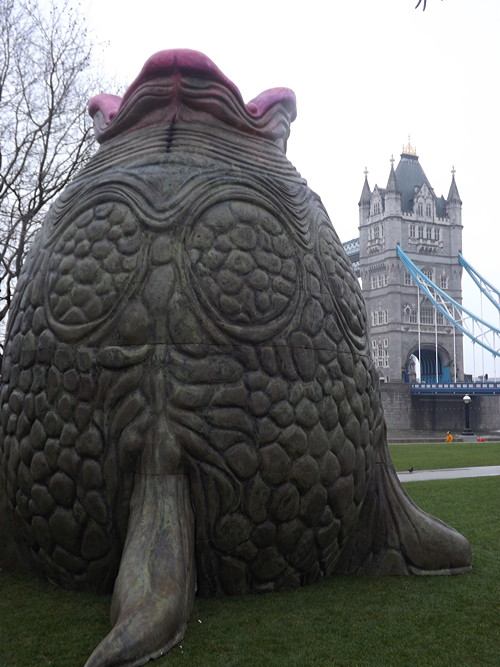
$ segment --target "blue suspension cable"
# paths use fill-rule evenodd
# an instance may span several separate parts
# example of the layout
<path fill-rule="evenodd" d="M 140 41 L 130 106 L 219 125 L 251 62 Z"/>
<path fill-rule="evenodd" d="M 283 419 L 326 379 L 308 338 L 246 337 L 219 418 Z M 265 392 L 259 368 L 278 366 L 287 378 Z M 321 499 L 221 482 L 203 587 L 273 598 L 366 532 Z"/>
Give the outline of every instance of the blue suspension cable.
<path fill-rule="evenodd" d="M 495 343 L 495 337 L 500 335 L 500 329 L 479 318 L 461 304 L 456 301 L 440 288 L 417 267 L 401 248 L 398 244 L 397 251 L 398 256 L 414 280 L 419 289 L 424 293 L 432 304 L 455 328 L 459 330 L 474 342 L 478 344 L 495 356 L 500 356 L 500 348 Z M 455 310 L 458 315 L 465 314 L 473 323 L 477 323 L 484 332 L 481 336 L 477 336 L 465 327 L 464 318 L 460 317 L 460 323 L 453 314 Z M 491 334 L 494 347 L 490 345 L 484 340 L 487 334 Z"/>
<path fill-rule="evenodd" d="M 458 258 L 459 262 L 482 292 L 496 308 L 500 310 L 500 292 L 490 283 L 473 267 L 467 262 L 460 251 L 458 253 Z M 497 296 L 495 300 L 493 294 Z"/>

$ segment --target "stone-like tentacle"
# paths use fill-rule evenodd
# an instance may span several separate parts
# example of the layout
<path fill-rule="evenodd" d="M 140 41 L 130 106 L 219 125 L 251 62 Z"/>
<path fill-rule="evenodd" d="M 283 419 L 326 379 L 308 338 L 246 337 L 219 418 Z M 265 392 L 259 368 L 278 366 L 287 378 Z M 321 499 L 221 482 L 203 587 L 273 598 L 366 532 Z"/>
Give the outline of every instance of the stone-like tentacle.
<path fill-rule="evenodd" d="M 189 485 L 186 475 L 171 475 L 137 474 L 132 498 L 128 533 L 113 594 L 111 616 L 114 627 L 94 651 L 86 663 L 86 667 L 102 667 L 114 665 L 140 665 L 163 654 L 182 639 L 192 610 L 195 588 L 194 543 L 194 519 L 191 505 Z"/>

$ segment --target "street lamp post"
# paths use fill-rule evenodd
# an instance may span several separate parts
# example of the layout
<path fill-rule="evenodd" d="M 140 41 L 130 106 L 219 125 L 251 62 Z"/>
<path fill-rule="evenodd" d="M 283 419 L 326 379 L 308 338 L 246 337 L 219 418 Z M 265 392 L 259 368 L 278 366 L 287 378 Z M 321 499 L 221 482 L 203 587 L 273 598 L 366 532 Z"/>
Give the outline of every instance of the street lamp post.
<path fill-rule="evenodd" d="M 471 397 L 468 395 L 463 396 L 463 400 L 465 412 L 464 411 L 465 421 L 465 427 L 461 435 L 474 435 L 470 428 L 470 416 L 469 405 L 471 401 Z"/>

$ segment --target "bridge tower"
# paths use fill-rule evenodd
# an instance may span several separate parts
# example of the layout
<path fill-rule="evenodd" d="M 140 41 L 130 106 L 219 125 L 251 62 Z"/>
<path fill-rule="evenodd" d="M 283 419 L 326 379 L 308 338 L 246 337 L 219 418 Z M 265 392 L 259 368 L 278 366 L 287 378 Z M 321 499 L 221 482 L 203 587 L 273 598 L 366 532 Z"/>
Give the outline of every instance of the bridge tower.
<path fill-rule="evenodd" d="M 359 267 L 363 293 L 366 303 L 371 351 L 382 382 L 410 381 L 415 379 L 415 357 L 420 360 L 421 381 L 432 382 L 463 381 L 463 336 L 421 294 L 396 255 L 397 243 L 421 270 L 458 302 L 462 301 L 461 281 L 462 271 L 457 255 L 462 246 L 462 206 L 453 170 L 451 184 L 447 198 L 437 197 L 419 162 L 415 149 L 409 143 L 404 147 L 396 170 L 392 157 L 387 187 L 381 188 L 377 185 L 370 189 L 366 170 L 359 206 Z"/>

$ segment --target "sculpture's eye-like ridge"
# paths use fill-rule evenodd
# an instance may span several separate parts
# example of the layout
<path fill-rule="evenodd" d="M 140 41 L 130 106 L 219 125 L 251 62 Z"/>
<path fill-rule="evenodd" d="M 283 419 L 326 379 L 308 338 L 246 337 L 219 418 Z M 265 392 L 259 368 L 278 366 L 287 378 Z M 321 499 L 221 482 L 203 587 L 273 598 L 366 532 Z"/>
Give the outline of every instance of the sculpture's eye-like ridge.
<path fill-rule="evenodd" d="M 292 240 L 272 213 L 255 205 L 241 201 L 220 202 L 206 210 L 194 224 L 188 242 L 188 255 L 192 271 L 206 303 L 224 319 L 243 326 L 261 326 L 275 322 L 289 310 L 298 289 L 298 265 Z"/>
<path fill-rule="evenodd" d="M 97 205 L 82 212 L 69 224 L 55 244 L 46 279 L 49 309 L 52 320 L 63 327 L 71 327 L 91 324 L 108 315 L 113 309 L 132 279 L 139 261 L 141 242 L 141 231 L 132 212 L 123 204 L 115 203 L 107 206 Z"/>

